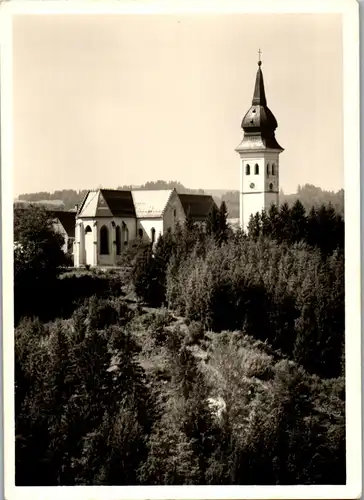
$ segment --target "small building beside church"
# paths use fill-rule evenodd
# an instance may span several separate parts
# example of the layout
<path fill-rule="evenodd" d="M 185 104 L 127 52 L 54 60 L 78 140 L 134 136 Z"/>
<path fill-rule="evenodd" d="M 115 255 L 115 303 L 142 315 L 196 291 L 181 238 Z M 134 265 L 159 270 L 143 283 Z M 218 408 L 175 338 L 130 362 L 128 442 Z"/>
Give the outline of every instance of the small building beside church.
<path fill-rule="evenodd" d="M 181 224 L 185 221 L 187 214 L 197 223 L 202 223 L 207 220 L 209 214 L 215 203 L 212 197 L 208 195 L 180 194 L 175 190 L 135 190 L 131 191 L 103 189 L 89 190 L 77 209 L 76 216 L 74 251 L 74 265 L 78 267 L 87 265 L 92 266 L 116 266 L 121 258 L 122 253 L 132 242 L 139 241 L 155 243 L 160 235 L 164 234 L 169 229 L 173 230 L 177 223 Z"/>
<path fill-rule="evenodd" d="M 62 247 L 64 253 L 72 254 L 73 252 L 75 236 L 75 213 L 61 210 L 47 210 L 48 213 L 53 220 L 53 229 L 62 236 L 64 241 Z M 33 204 L 29 203 L 21 204 L 20 206 L 16 203 L 14 203 L 14 213 L 20 214 L 24 211 L 29 209 Z M 14 242 L 15 246 L 18 242 Z"/>

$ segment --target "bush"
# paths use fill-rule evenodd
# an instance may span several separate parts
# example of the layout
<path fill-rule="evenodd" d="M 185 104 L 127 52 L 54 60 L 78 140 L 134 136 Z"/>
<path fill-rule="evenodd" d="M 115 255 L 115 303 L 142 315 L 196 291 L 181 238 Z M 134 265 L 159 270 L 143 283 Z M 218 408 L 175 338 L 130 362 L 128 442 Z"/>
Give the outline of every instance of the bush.
<path fill-rule="evenodd" d="M 186 344 L 189 345 L 194 344 L 198 344 L 204 339 L 205 333 L 205 329 L 202 324 L 201 322 L 193 321 L 191 321 L 188 326 L 188 334 L 186 340 Z"/>

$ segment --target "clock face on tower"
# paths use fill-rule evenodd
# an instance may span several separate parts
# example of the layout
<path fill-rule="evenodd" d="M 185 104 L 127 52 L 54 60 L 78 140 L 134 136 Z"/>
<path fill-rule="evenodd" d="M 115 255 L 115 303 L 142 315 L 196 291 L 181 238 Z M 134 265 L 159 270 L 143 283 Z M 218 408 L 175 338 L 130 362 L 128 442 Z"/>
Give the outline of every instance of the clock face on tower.
<path fill-rule="evenodd" d="M 255 186 L 255 184 L 253 183 L 252 184 L 251 182 L 250 187 L 252 190 Z"/>

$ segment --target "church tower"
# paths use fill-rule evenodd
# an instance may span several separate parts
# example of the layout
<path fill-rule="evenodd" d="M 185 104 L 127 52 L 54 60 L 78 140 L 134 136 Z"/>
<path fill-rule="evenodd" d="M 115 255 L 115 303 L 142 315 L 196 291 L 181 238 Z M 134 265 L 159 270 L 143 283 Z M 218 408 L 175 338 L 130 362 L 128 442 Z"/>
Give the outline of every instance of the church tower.
<path fill-rule="evenodd" d="M 264 209 L 268 210 L 273 203 L 278 206 L 279 200 L 279 155 L 283 150 L 275 138 L 275 131 L 278 125 L 274 116 L 267 106 L 264 84 L 259 51 L 258 71 L 257 71 L 253 98 L 251 107 L 243 118 L 241 126 L 244 132 L 243 140 L 236 149 L 240 157 L 240 226 L 246 230 L 251 215 Z"/>

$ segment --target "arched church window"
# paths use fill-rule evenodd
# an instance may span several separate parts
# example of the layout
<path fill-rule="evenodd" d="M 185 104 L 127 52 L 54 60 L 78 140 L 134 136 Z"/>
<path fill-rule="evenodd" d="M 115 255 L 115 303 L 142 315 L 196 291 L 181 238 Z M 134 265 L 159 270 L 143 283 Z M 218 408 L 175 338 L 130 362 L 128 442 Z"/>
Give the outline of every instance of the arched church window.
<path fill-rule="evenodd" d="M 143 239 L 142 238 L 143 236 L 143 231 L 141 228 L 138 230 L 139 238 Z"/>
<path fill-rule="evenodd" d="M 246 170 L 245 168 L 246 172 L 246 175 L 250 175 L 250 166 L 248 163 L 246 166 Z"/>
<path fill-rule="evenodd" d="M 92 230 L 90 226 L 88 224 L 85 229 L 85 234 L 92 232 Z"/>
<path fill-rule="evenodd" d="M 270 173 L 269 164 L 270 163 L 267 163 L 267 173 L 268 177 Z"/>
<path fill-rule="evenodd" d="M 151 229 L 151 242 L 154 243 L 155 241 L 155 233 L 156 231 L 154 227 L 152 228 Z"/>
<path fill-rule="evenodd" d="M 273 188 L 273 183 L 270 183 L 269 186 L 269 188 L 272 192 Z"/>
<path fill-rule="evenodd" d="M 121 231 L 120 226 L 116 226 L 116 254 L 119 255 L 121 254 Z"/>
<path fill-rule="evenodd" d="M 259 173 L 259 165 L 257 164 L 255 164 L 255 175 L 258 175 Z"/>
<path fill-rule="evenodd" d="M 272 175 L 275 175 L 275 165 L 273 162 L 272 167 Z"/>
<path fill-rule="evenodd" d="M 107 227 L 106 226 L 102 226 L 100 230 L 100 254 L 103 255 L 108 255 L 109 253 L 109 232 Z"/>

